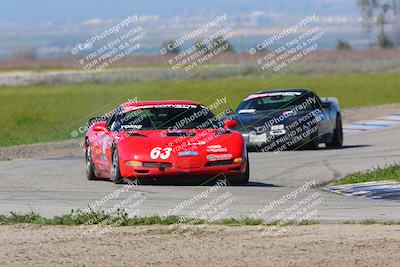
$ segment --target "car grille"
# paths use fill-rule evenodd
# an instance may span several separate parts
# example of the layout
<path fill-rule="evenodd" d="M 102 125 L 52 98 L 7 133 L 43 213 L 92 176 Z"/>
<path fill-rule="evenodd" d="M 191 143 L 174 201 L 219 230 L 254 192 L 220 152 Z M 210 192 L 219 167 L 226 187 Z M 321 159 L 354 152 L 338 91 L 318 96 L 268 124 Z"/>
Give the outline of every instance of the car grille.
<path fill-rule="evenodd" d="M 210 166 L 224 166 L 233 164 L 232 160 L 221 160 L 217 161 L 208 162 L 207 161 L 206 166 L 212 167 Z"/>
<path fill-rule="evenodd" d="M 144 162 L 143 165 L 143 167 L 152 168 L 160 168 L 165 169 L 172 168 L 172 164 L 170 163 L 165 163 L 149 162 Z"/>

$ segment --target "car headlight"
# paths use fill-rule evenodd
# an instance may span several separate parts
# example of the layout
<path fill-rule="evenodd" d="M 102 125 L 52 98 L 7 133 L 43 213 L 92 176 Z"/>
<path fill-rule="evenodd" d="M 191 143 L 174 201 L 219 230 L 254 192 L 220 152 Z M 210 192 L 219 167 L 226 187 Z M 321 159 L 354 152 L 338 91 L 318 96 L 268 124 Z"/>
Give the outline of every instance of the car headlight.
<path fill-rule="evenodd" d="M 126 165 L 130 167 L 142 167 L 143 165 L 144 164 L 140 161 L 126 161 L 125 164 Z"/>
<path fill-rule="evenodd" d="M 244 159 L 242 158 L 235 158 L 233 161 L 234 164 L 239 164 L 244 162 Z"/>

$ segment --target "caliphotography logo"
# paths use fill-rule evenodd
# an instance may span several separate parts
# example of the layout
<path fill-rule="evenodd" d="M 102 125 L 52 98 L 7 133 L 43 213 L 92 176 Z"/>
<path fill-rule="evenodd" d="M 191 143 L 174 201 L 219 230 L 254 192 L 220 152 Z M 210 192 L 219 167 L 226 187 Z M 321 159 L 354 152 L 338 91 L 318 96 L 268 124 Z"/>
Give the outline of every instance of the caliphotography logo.
<path fill-rule="evenodd" d="M 0 266 L 398 266 L 400 237 L 400 0 L 204 1 L 74 0 L 9 1 L 0 7 Z"/>
<path fill-rule="evenodd" d="M 94 35 L 82 43 L 79 43 L 71 49 L 71 54 L 76 57 L 78 57 L 77 61 L 83 70 L 103 71 L 115 64 L 121 63 L 123 59 L 136 53 L 141 47 L 142 38 L 146 37 L 146 33 L 142 26 L 138 25 L 138 15 L 134 15 L 127 17 L 111 27 L 106 29 L 101 32 Z"/>

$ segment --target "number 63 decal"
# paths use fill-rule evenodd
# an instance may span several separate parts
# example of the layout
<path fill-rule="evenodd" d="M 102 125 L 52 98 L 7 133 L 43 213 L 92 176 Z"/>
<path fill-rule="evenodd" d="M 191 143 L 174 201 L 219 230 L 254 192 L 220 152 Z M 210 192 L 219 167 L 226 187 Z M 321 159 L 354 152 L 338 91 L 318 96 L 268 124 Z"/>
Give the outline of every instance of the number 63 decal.
<path fill-rule="evenodd" d="M 151 158 L 154 159 L 160 158 L 164 160 L 169 158 L 172 150 L 172 148 L 166 148 L 156 147 L 151 150 L 150 155 Z"/>

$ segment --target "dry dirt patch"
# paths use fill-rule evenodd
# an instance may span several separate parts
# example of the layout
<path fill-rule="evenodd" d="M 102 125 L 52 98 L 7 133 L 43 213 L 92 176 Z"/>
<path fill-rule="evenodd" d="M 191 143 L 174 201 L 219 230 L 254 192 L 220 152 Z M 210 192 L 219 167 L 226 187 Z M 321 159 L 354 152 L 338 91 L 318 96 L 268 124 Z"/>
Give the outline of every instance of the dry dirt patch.
<path fill-rule="evenodd" d="M 262 236 L 258 227 L 242 227 L 208 226 L 199 233 L 187 237 L 168 233 L 168 226 L 119 227 L 99 238 L 94 236 L 84 237 L 78 227 L 64 226 L 20 225 L 0 226 L 0 266 L 19 265 L 42 265 L 97 266 L 226 266 L 397 266 L 400 259 L 399 249 L 400 241 L 400 226 L 364 225 L 320 225 L 296 227 L 289 230 L 287 234 L 276 237 L 272 234 Z"/>

